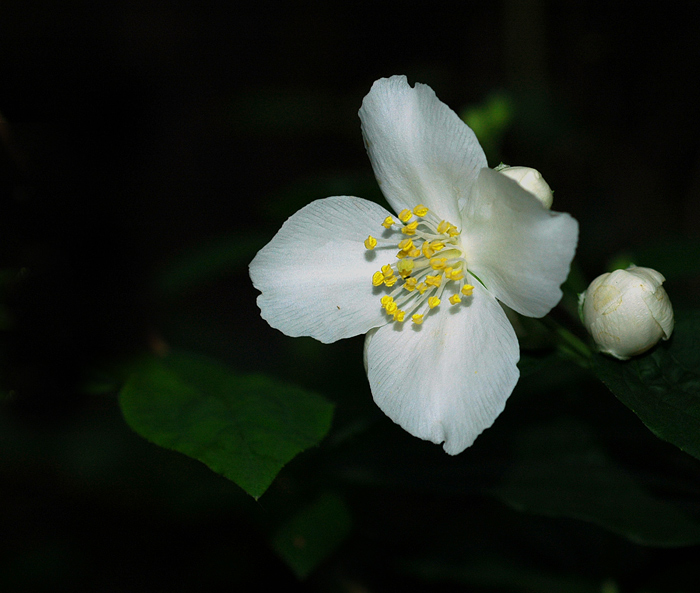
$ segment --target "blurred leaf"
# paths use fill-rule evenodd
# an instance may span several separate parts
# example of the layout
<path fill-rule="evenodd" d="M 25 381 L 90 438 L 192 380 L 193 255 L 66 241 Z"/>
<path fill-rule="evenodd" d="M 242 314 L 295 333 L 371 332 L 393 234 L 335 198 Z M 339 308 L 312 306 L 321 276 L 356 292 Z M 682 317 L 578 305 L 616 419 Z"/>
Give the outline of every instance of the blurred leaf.
<path fill-rule="evenodd" d="M 634 412 L 655 435 L 674 444 L 695 457 L 700 459 L 700 310 L 676 312 L 676 323 L 673 336 L 668 342 L 661 343 L 651 352 L 628 361 L 620 361 L 601 355 L 595 355 L 592 362 L 594 372 L 621 401 Z"/>
<path fill-rule="evenodd" d="M 481 105 L 467 107 L 460 116 L 474 132 L 487 155 L 492 159 L 498 154 L 503 136 L 513 119 L 514 108 L 512 99 L 506 93 L 491 93 Z"/>
<path fill-rule="evenodd" d="M 300 579 L 305 578 L 324 560 L 334 552 L 350 532 L 351 520 L 349 511 L 341 498 L 332 494 L 324 494 L 310 506 L 305 508 L 290 518 L 277 532 L 273 537 L 272 544 L 275 550 Z"/>
<path fill-rule="evenodd" d="M 175 352 L 163 359 L 150 358 L 142 362 L 129 379 L 119 395 L 122 412 L 129 425 L 143 437 L 163 447 L 178 451 L 201 461 L 214 471 L 232 480 L 256 499 L 264 493 L 282 467 L 298 453 L 319 443 L 331 426 L 332 405 L 316 394 L 260 376 L 238 375 L 220 364 L 202 357 Z"/>
<path fill-rule="evenodd" d="M 542 570 L 516 564 L 501 557 L 485 556 L 473 559 L 462 565 L 453 565 L 443 562 L 425 562 L 414 564 L 411 568 L 411 573 L 426 581 L 459 583 L 464 585 L 514 593 L 598 593 L 617 590 L 602 588 L 612 583 L 601 583 L 588 579 L 582 579 L 578 576 L 561 575 L 542 571 Z"/>
<path fill-rule="evenodd" d="M 168 265 L 162 271 L 157 279 L 157 288 L 159 293 L 164 296 L 174 296 L 199 287 L 206 283 L 213 282 L 225 277 L 237 268 L 247 265 L 254 257 L 258 250 L 262 248 L 269 239 L 260 233 L 248 233 L 240 232 L 216 239 L 208 243 L 195 247 L 176 258 Z"/>
<path fill-rule="evenodd" d="M 525 430 L 520 437 L 520 456 L 505 475 L 501 484 L 492 491 L 497 497 L 518 510 L 550 516 L 568 517 L 588 521 L 623 536 L 636 543 L 654 546 L 682 546 L 700 543 L 700 523 L 673 506 L 651 496 L 612 461 L 598 445 L 593 434 L 585 424 L 571 420 L 563 420 Z"/>
<path fill-rule="evenodd" d="M 687 238 L 678 239 L 674 238 L 652 243 L 646 243 L 638 248 L 616 255 L 608 265 L 609 270 L 623 269 L 632 263 L 639 266 L 652 268 L 662 273 L 667 281 L 676 280 L 700 276 L 700 240 Z"/>

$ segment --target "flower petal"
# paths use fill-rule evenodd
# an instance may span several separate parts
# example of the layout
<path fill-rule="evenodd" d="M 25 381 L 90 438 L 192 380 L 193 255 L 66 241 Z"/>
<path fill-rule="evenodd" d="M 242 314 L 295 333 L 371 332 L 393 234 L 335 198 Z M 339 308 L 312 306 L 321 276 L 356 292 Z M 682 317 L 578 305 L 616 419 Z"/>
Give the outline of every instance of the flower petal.
<path fill-rule="evenodd" d="M 395 76 L 375 81 L 359 112 L 366 147 L 377 179 L 386 198 L 397 213 L 404 208 L 411 208 L 421 203 L 437 213 L 440 217 L 456 224 L 459 210 L 458 202 L 465 199 L 481 168 L 487 166 L 485 155 L 474 133 L 452 110 L 439 100 L 429 86 L 421 84 L 410 87 L 405 76 Z"/>
<path fill-rule="evenodd" d="M 482 169 L 472 195 L 462 213 L 462 241 L 470 271 L 476 274 L 492 294 L 509 307 L 526 316 L 543 317 L 558 303 L 562 296 L 560 286 L 566 279 L 576 248 L 578 236 L 578 223 L 568 214 L 549 211 L 533 196 L 507 177 L 489 169 Z"/>
<path fill-rule="evenodd" d="M 483 430 L 489 427 L 501 412 L 519 377 L 517 362 L 519 358 L 518 342 L 513 329 L 499 303 L 482 286 L 475 286 L 473 296 L 457 306 L 446 309 L 443 304 L 419 326 L 406 323 L 387 325 L 369 333 L 365 345 L 365 358 L 368 376 L 375 402 L 391 419 L 413 435 L 438 444 L 444 442 L 444 451 L 454 455 L 469 447 Z"/>
<path fill-rule="evenodd" d="M 382 250 L 367 251 L 363 243 L 369 234 L 377 235 L 388 212 L 375 203 L 355 197 L 341 196 L 314 201 L 290 217 L 271 241 L 254 257 L 249 269 L 254 286 L 263 293 L 256 299 L 262 316 L 272 326 L 293 337 L 310 336 L 326 343 L 361 334 L 386 322 L 372 283 L 372 275 L 394 255 Z"/>

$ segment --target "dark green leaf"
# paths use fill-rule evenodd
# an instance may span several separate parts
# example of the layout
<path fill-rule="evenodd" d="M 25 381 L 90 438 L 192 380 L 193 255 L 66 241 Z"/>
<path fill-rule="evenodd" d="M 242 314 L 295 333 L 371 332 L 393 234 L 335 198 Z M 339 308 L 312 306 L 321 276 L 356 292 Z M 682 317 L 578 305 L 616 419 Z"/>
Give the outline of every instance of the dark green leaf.
<path fill-rule="evenodd" d="M 333 406 L 318 395 L 260 376 L 238 375 L 216 362 L 200 357 L 179 353 L 161 359 L 151 358 L 145 361 L 134 371 L 119 395 L 124 418 L 137 433 L 160 446 L 181 452 L 203 462 L 211 469 L 232 480 L 256 499 L 264 493 L 282 467 L 298 453 L 319 443 L 330 428 Z"/>
<path fill-rule="evenodd" d="M 662 273 L 667 281 L 700 276 L 700 240 L 688 238 L 673 238 L 651 244 L 647 243 L 643 246 L 628 252 L 618 254 L 610 263 L 610 269 L 626 268 L 629 264 L 656 269 Z"/>
<path fill-rule="evenodd" d="M 273 537 L 272 546 L 299 578 L 305 578 L 319 564 L 334 552 L 350 532 L 351 519 L 349 512 L 342 499 L 332 494 L 325 494 L 312 504 L 289 519 Z"/>
<path fill-rule="evenodd" d="M 700 523 L 670 504 L 651 496 L 613 462 L 596 442 L 594 434 L 586 425 L 577 421 L 563 420 L 524 431 L 519 441 L 521 448 L 519 457 L 504 477 L 500 486 L 493 491 L 496 496 L 516 509 L 549 516 L 561 516 L 589 521 L 638 543 L 656 546 L 680 546 L 700 543 Z"/>
<path fill-rule="evenodd" d="M 596 374 L 621 401 L 639 416 L 646 426 L 658 437 L 674 444 L 695 457 L 700 459 L 700 310 L 688 312 L 677 312 L 674 334 L 668 342 L 662 343 L 648 354 L 623 362 L 601 355 L 593 356 L 593 368 Z"/>
<path fill-rule="evenodd" d="M 441 561 L 416 563 L 409 568 L 412 574 L 429 582 L 449 582 L 496 591 L 507 591 L 511 593 L 605 593 L 617 589 L 605 589 L 612 584 L 608 582 L 601 583 L 591 579 L 582 579 L 578 576 L 549 573 L 533 567 L 520 565 L 500 557 L 483 556 L 471 559 L 462 565 L 454 565 L 449 562 Z"/>
<path fill-rule="evenodd" d="M 160 294 L 164 296 L 178 295 L 207 283 L 216 281 L 229 275 L 237 268 L 247 265 L 265 244 L 269 237 L 261 237 L 259 233 L 242 233 L 242 232 L 219 238 L 198 246 L 178 256 L 162 270 L 157 279 L 157 288 Z"/>

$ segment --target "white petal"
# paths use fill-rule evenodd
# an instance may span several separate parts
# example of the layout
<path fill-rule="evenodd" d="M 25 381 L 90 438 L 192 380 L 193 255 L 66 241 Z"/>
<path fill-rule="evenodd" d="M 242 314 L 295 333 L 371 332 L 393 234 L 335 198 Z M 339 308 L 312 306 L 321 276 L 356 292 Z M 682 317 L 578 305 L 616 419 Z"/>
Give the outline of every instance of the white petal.
<path fill-rule="evenodd" d="M 466 199 L 470 185 L 474 183 L 480 169 L 487 165 L 484 153 L 471 129 L 448 107 L 438 99 L 431 87 L 421 84 L 410 87 L 405 76 L 394 76 L 374 83 L 359 112 L 366 147 L 377 179 L 384 195 L 396 212 L 422 203 L 443 218 L 457 225 L 459 207 L 457 201 Z"/>
<path fill-rule="evenodd" d="M 256 256 L 250 265 L 250 275 L 254 285 L 262 293 L 257 300 L 262 316 L 272 326 L 293 337 L 310 336 L 327 343 L 364 333 L 371 328 L 385 323 L 376 289 L 372 286 L 372 275 L 384 264 L 393 259 L 394 254 L 384 249 L 366 250 L 363 241 L 371 234 L 376 237 L 381 236 L 381 224 L 390 213 L 373 202 L 354 197 L 342 196 L 314 201 L 290 217 L 271 241 Z"/>
<path fill-rule="evenodd" d="M 533 317 L 543 317 L 561 300 L 562 292 L 560 286 L 566 279 L 575 252 L 578 236 L 578 223 L 569 214 L 552 212 L 544 208 L 538 200 L 514 181 L 490 169 L 482 169 L 474 191 L 462 214 L 462 240 L 469 268 L 499 300 L 521 314 Z"/>
<path fill-rule="evenodd" d="M 367 335 L 365 358 L 369 381 L 375 402 L 391 419 L 413 435 L 438 444 L 444 442 L 444 451 L 454 455 L 469 447 L 483 430 L 489 427 L 501 412 L 519 377 L 516 364 L 519 358 L 517 338 L 501 307 L 493 297 L 480 286 L 475 286 L 473 296 L 454 307 L 441 305 L 419 326 L 408 323 L 387 325 Z"/>

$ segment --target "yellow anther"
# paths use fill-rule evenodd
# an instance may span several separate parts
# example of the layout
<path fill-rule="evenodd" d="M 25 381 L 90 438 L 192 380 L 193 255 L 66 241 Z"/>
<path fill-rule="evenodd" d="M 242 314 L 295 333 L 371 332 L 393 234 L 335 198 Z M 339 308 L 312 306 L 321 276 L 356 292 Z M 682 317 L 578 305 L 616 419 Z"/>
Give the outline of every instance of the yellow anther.
<path fill-rule="evenodd" d="M 408 238 L 409 239 L 405 239 L 398 243 L 398 245 L 399 249 L 403 251 L 408 252 L 413 248 L 413 243 L 412 239 Z"/>
<path fill-rule="evenodd" d="M 423 205 L 419 204 L 413 209 L 413 213 L 417 216 L 420 217 L 424 217 L 428 213 L 429 209 Z"/>
<path fill-rule="evenodd" d="M 399 251 L 396 255 L 397 259 L 402 259 L 408 256 L 409 255 L 408 253 L 403 251 Z"/>
<path fill-rule="evenodd" d="M 421 295 L 428 289 L 428 286 L 424 283 L 420 282 L 422 283 L 420 283 L 416 285 L 416 289 L 418 290 Z"/>
<path fill-rule="evenodd" d="M 429 286 L 439 287 L 441 285 L 442 277 L 441 275 L 435 275 L 433 276 L 427 275 L 425 281 L 425 283 Z"/>
<path fill-rule="evenodd" d="M 408 222 L 412 216 L 412 215 L 411 211 L 407 209 L 403 209 L 399 214 L 398 216 L 400 220 L 404 223 Z"/>
<path fill-rule="evenodd" d="M 394 320 L 398 322 L 403 322 L 405 317 L 405 311 L 399 310 L 398 310 L 392 315 L 394 316 Z"/>
<path fill-rule="evenodd" d="M 448 230 L 452 225 L 443 219 L 438 225 L 437 228 L 438 233 L 442 234 L 448 231 Z"/>
<path fill-rule="evenodd" d="M 391 277 L 385 277 L 384 282 L 385 286 L 391 287 L 396 283 L 398 279 L 395 275 Z"/>
<path fill-rule="evenodd" d="M 381 271 L 386 278 L 392 277 L 394 274 L 394 272 L 391 266 L 392 265 L 387 264 L 383 266 L 382 265 Z"/>
<path fill-rule="evenodd" d="M 436 251 L 439 251 L 445 247 L 444 243 L 440 241 L 432 241 L 430 245 L 431 248 Z"/>
<path fill-rule="evenodd" d="M 423 323 L 423 315 L 419 314 L 415 314 L 412 316 L 412 320 L 415 324 L 419 325 Z"/>
<path fill-rule="evenodd" d="M 403 288 L 410 292 L 411 292 L 416 289 L 417 284 L 417 280 L 414 278 L 407 278 L 403 286 Z"/>
<path fill-rule="evenodd" d="M 372 282 L 374 286 L 379 286 L 383 283 L 385 278 L 383 274 L 382 273 L 378 271 L 379 272 L 375 272 L 372 278 Z"/>
<path fill-rule="evenodd" d="M 466 284 L 462 287 L 461 291 L 464 296 L 471 296 L 473 292 L 474 286 L 467 284 Z"/>
<path fill-rule="evenodd" d="M 461 302 L 461 299 L 459 295 L 458 294 L 452 295 L 454 296 L 449 297 L 449 302 L 450 300 L 451 305 L 455 305 Z"/>
<path fill-rule="evenodd" d="M 414 247 L 408 254 L 409 256 L 414 258 L 419 256 L 420 255 L 420 251 L 419 249 Z"/>
<path fill-rule="evenodd" d="M 387 295 L 384 295 L 380 300 L 382 307 L 384 308 L 388 303 L 393 302 L 393 298 L 391 296 Z"/>
<path fill-rule="evenodd" d="M 416 231 L 418 225 L 418 221 L 415 221 L 410 223 L 401 229 L 401 233 L 408 235 L 414 235 Z"/>
<path fill-rule="evenodd" d="M 394 219 L 390 216 L 387 216 L 382 224 L 382 226 L 383 226 L 387 229 L 389 229 L 395 223 Z"/>
<path fill-rule="evenodd" d="M 373 237 L 370 235 L 364 242 L 366 249 L 371 250 L 375 248 L 377 244 L 377 240 Z"/>
<path fill-rule="evenodd" d="M 397 311 L 398 307 L 394 301 L 393 300 L 389 302 L 385 305 L 385 309 L 387 313 L 391 315 L 392 314 L 396 311 Z"/>
<path fill-rule="evenodd" d="M 434 270 L 438 270 L 442 269 L 446 266 L 447 258 L 434 258 L 430 260 L 430 265 Z"/>
<path fill-rule="evenodd" d="M 430 258 L 435 254 L 435 252 L 431 245 L 432 244 L 428 241 L 424 241 L 422 245 L 422 252 L 425 257 L 429 259 Z"/>
<path fill-rule="evenodd" d="M 432 296 L 433 297 L 429 297 L 428 302 L 430 309 L 437 307 L 440 303 L 441 302 L 439 298 Z"/>
<path fill-rule="evenodd" d="M 459 235 L 460 233 L 456 226 L 452 225 L 449 226 L 451 227 L 447 230 L 447 234 L 451 237 L 454 237 Z"/>
<path fill-rule="evenodd" d="M 397 265 L 399 272 L 403 278 L 408 276 L 412 271 L 414 267 L 414 263 L 412 259 L 401 259 Z"/>

